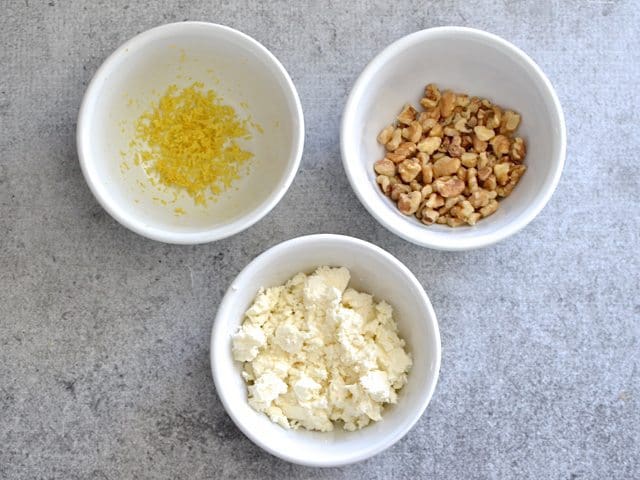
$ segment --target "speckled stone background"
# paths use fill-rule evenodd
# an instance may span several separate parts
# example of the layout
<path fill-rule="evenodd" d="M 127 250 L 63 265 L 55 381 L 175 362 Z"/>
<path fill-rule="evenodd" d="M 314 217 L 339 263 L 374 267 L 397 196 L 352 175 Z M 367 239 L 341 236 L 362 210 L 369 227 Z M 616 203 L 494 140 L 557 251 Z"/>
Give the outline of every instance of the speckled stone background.
<path fill-rule="evenodd" d="M 0 479 L 350 478 L 470 478 L 640 479 L 640 306 L 639 119 L 640 9 L 637 1 L 452 1 L 252 2 L 176 1 L 135 3 L 120 0 L 87 2 L 3 0 L 0 17 Z M 443 349 L 441 376 L 433 401 L 416 427 L 391 449 L 365 462 L 338 469 L 311 469 L 288 464 L 256 448 L 230 421 L 215 394 L 208 361 L 209 333 L 218 302 L 233 277 L 257 254 L 288 237 L 317 232 L 349 234 L 374 242 L 396 255 L 416 273 L 432 300 L 440 321 Z M 136 236 L 112 220 L 94 200 L 80 173 L 74 139 L 76 117 L 85 87 L 100 63 L 122 42 L 154 25 L 188 19 L 206 20 L 234 26 L 261 41 L 284 63 L 298 87 L 308 126 L 302 166 L 288 194 L 272 213 L 248 231 L 222 242 L 190 247 L 164 245 Z M 445 24 L 469 25 L 500 34 L 528 52 L 550 77 L 563 104 L 568 128 L 568 159 L 557 191 L 540 216 L 522 232 L 496 246 L 466 253 L 442 253 L 413 246 L 385 231 L 361 207 L 343 174 L 338 145 L 340 114 L 350 87 L 367 62 L 386 45 L 412 31 Z"/>

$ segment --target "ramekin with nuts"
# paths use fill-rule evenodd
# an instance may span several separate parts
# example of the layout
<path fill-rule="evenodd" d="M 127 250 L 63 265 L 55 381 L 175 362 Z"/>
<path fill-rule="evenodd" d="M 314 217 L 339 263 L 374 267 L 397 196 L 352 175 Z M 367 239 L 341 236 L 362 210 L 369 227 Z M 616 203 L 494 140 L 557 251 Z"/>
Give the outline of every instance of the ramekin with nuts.
<path fill-rule="evenodd" d="M 393 124 L 385 127 L 376 138 L 386 149 L 385 157 L 375 163 L 374 167 L 381 190 L 394 201 L 404 215 L 414 215 L 427 226 L 436 223 L 451 226 L 472 225 L 495 212 L 499 205 L 498 199 L 509 196 L 527 169 L 523 162 L 526 155 L 525 139 L 514 135 L 522 119 L 519 114 L 493 104 L 488 100 L 446 90 L 442 94 L 436 85 L 430 84 L 425 87 L 424 97 L 420 101 L 423 110 L 419 112 L 412 105 L 406 104 Z"/>

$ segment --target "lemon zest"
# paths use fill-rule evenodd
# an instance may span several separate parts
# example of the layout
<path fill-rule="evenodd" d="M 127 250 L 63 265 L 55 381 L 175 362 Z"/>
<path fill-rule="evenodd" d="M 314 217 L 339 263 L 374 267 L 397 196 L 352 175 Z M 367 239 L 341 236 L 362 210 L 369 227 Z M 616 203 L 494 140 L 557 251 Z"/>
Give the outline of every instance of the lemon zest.
<path fill-rule="evenodd" d="M 215 197 L 229 188 L 235 180 L 239 179 L 248 160 L 254 157 L 252 153 L 241 148 L 240 141 L 251 139 L 248 126 L 260 131 L 254 122 L 240 120 L 232 107 L 224 104 L 218 94 L 212 90 L 205 91 L 202 82 L 195 82 L 190 86 L 180 89 L 174 84 L 170 85 L 151 110 L 142 114 L 135 124 L 136 138 L 129 145 L 136 150 L 133 163 L 137 166 L 141 164 L 149 176 L 151 183 L 185 190 L 197 204 L 205 205 L 209 191 Z"/>

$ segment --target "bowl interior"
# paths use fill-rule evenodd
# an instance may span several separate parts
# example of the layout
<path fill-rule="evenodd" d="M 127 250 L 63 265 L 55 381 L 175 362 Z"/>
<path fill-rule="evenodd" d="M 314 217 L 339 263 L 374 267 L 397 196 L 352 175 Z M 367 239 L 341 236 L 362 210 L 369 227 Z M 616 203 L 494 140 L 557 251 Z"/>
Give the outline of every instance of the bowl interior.
<path fill-rule="evenodd" d="M 273 454 L 297 463 L 322 466 L 345 464 L 371 456 L 394 443 L 417 421 L 429 401 L 437 380 L 440 357 L 440 341 L 435 315 L 426 294 L 410 272 L 389 254 L 365 242 L 347 237 L 323 235 L 300 238 L 286 242 L 266 252 L 249 265 L 232 284 L 219 309 L 213 330 L 211 350 L 212 367 L 219 395 L 230 415 L 248 437 Z M 352 276 L 350 286 L 362 291 L 371 293 L 378 299 L 385 299 L 393 306 L 395 318 L 413 358 L 413 366 L 409 374 L 407 385 L 400 391 L 398 404 L 388 407 L 382 420 L 355 432 L 346 432 L 339 429 L 326 433 L 284 429 L 250 407 L 247 402 L 247 387 L 241 376 L 241 364 L 233 360 L 231 352 L 231 337 L 237 330 L 243 319 L 243 314 L 250 305 L 260 287 L 280 285 L 300 271 L 310 273 L 317 267 L 323 265 L 348 267 Z"/>
<path fill-rule="evenodd" d="M 356 84 L 345 111 L 342 135 L 344 162 L 354 189 L 369 211 L 391 230 L 416 243 L 443 249 L 463 249 L 490 243 L 516 231 L 530 221 L 544 205 L 555 187 L 563 162 L 564 148 L 562 116 L 550 85 L 540 70 L 524 54 L 497 37 L 475 30 L 452 27 L 445 27 L 422 31 L 399 40 L 384 51 L 369 65 Z M 407 101 L 420 109 L 419 101 L 427 83 L 436 83 L 439 87 L 486 98 L 506 109 L 512 109 L 522 114 L 522 122 L 517 134 L 525 138 L 528 151 L 525 163 L 529 168 L 510 197 L 502 200 L 499 210 L 495 214 L 471 227 L 450 228 L 442 225 L 423 226 L 416 218 L 401 215 L 393 202 L 382 194 L 376 184 L 373 163 L 384 156 L 384 149 L 375 141 L 379 131 L 393 120 Z"/>
<path fill-rule="evenodd" d="M 275 204 L 297 169 L 302 125 L 298 118 L 297 97 L 286 74 L 274 58 L 256 42 L 234 30 L 216 25 L 190 22 L 164 26 L 145 32 L 119 48 L 98 72 L 88 92 L 83 110 L 80 141 L 84 146 L 85 174 L 91 179 L 93 188 L 100 200 L 123 220 L 150 230 L 178 232 L 198 232 L 231 225 L 271 203 Z M 233 107 L 241 118 L 251 118 L 264 131 L 253 130 L 251 139 L 243 142 L 242 147 L 255 154 L 249 165 L 249 173 L 236 182 L 215 203 L 210 201 L 207 206 L 196 206 L 191 198 L 182 191 L 174 204 L 174 190 L 160 191 L 150 184 L 142 167 L 134 165 L 129 143 L 134 136 L 135 121 L 172 83 L 184 88 L 196 81 L 203 83 L 205 90 L 212 89 L 221 96 L 224 103 Z M 187 214 L 176 214 L 175 207 L 183 209 Z"/>

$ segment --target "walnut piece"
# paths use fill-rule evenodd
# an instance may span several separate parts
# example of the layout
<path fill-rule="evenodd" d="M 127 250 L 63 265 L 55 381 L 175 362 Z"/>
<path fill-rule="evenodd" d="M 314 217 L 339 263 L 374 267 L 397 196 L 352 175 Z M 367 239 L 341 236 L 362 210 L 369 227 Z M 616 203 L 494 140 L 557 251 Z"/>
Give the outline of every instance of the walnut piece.
<path fill-rule="evenodd" d="M 416 117 L 417 111 L 414 107 L 409 104 L 406 104 L 400 114 L 396 117 L 399 123 L 406 125 L 410 125 L 414 121 Z"/>
<path fill-rule="evenodd" d="M 412 215 L 417 211 L 419 206 L 422 199 L 420 192 L 413 191 L 407 194 L 400 194 L 398 202 L 398 208 L 403 214 L 408 215 Z"/>
<path fill-rule="evenodd" d="M 398 171 L 402 180 L 406 183 L 408 183 L 415 179 L 422 170 L 422 168 L 417 160 L 413 159 L 408 159 L 399 164 Z"/>
<path fill-rule="evenodd" d="M 460 158 L 455 158 L 444 156 L 436 161 L 433 165 L 433 173 L 436 178 L 448 175 L 452 175 L 456 173 L 461 164 Z"/>
<path fill-rule="evenodd" d="M 442 140 L 438 137 L 434 137 L 430 136 L 425 139 L 417 144 L 418 151 L 431 155 L 440 147 Z"/>
<path fill-rule="evenodd" d="M 390 160 L 386 158 L 378 161 L 374 164 L 374 169 L 378 174 L 387 176 L 391 176 L 395 175 L 396 171 L 396 167 L 394 163 Z"/>
<path fill-rule="evenodd" d="M 459 195 L 463 191 L 465 187 L 465 183 L 457 177 L 455 177 L 446 181 L 438 191 L 440 195 L 446 198 L 455 196 Z"/>
<path fill-rule="evenodd" d="M 391 139 L 387 142 L 385 146 L 386 150 L 392 152 L 396 150 L 399 146 L 402 141 L 402 133 L 401 129 L 397 128 L 392 132 Z"/>
<path fill-rule="evenodd" d="M 415 120 L 410 123 L 408 127 L 402 129 L 402 136 L 410 142 L 415 143 L 419 141 L 421 137 L 422 133 L 422 125 L 417 121 Z M 508 150 L 508 141 L 507 143 L 507 152 Z"/>
<path fill-rule="evenodd" d="M 391 125 L 390 125 L 386 127 L 378 134 L 377 140 L 380 144 L 385 145 L 390 141 L 394 132 L 395 128 Z"/>

